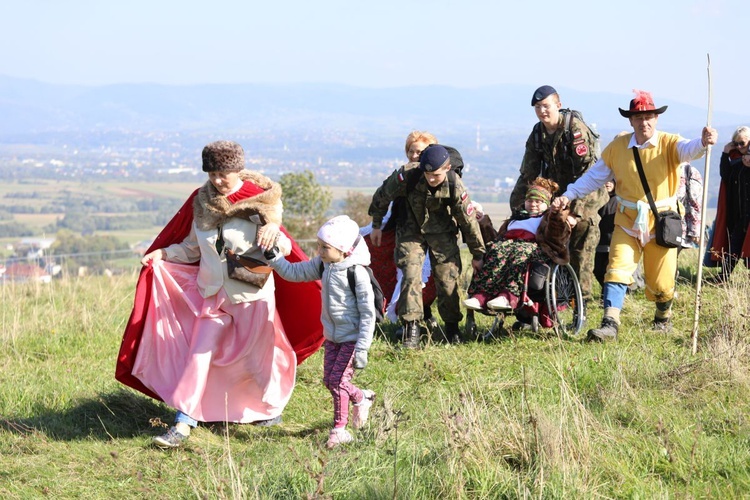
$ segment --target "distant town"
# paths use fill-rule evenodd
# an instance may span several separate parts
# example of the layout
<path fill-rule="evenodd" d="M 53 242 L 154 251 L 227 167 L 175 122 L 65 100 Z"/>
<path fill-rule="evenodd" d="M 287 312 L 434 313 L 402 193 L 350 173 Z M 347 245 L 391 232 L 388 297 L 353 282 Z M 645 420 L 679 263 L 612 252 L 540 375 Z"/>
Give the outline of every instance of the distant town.
<path fill-rule="evenodd" d="M 189 182 L 202 174 L 200 167 L 200 152 L 207 137 L 180 133 L 109 132 L 84 134 L 74 133 L 59 133 L 45 141 L 37 136 L 38 145 L 30 141 L 22 144 L 0 143 L 0 179 L 10 180 L 59 179 L 88 181 L 97 179 L 157 182 Z M 308 133 L 280 138 L 277 134 L 239 136 L 226 134 L 245 146 L 248 168 L 260 171 L 275 179 L 288 172 L 312 171 L 320 185 L 359 188 L 372 188 L 379 185 L 387 175 L 407 161 L 402 152 L 402 139 L 394 139 L 393 144 L 387 144 L 383 138 L 373 141 L 365 137 L 327 136 L 323 142 L 313 142 Z M 460 137 L 454 144 L 461 152 L 465 162 L 464 180 L 476 198 L 495 202 L 506 201 L 515 182 L 523 151 L 525 136 L 515 136 L 501 147 L 483 143 L 477 132 L 477 138 Z"/>

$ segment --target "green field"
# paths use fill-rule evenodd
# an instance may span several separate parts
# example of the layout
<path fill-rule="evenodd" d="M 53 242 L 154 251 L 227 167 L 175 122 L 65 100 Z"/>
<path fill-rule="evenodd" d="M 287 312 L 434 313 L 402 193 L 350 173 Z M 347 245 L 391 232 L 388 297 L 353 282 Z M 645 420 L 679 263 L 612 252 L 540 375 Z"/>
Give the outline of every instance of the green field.
<path fill-rule="evenodd" d="M 750 494 L 750 338 L 748 334 L 750 283 L 747 270 L 739 269 L 726 289 L 705 285 L 698 355 L 690 355 L 695 251 L 682 253 L 674 331 L 664 335 L 648 330 L 654 307 L 639 294 L 628 298 L 618 343 L 588 344 L 577 338 L 558 339 L 553 333 L 503 335 L 497 341 L 453 346 L 432 342 L 419 351 L 403 351 L 380 336 L 373 344 L 368 367 L 356 376 L 355 383 L 378 392 L 368 427 L 356 433 L 356 443 L 328 451 L 324 446 L 332 419 L 331 396 L 321 383 L 322 359 L 320 351 L 299 367 L 297 385 L 281 425 L 265 429 L 250 426 L 213 424 L 199 427 L 182 449 L 165 452 L 152 448 L 150 440 L 174 417 L 171 409 L 119 385 L 113 378 L 115 358 L 132 302 L 135 274 L 54 281 L 50 286 L 5 285 L 2 292 L 0 348 L 0 498 L 44 498 L 452 498 L 747 498 Z M 597 325 L 602 310 L 593 305 L 588 326 Z M 396 325 L 384 324 L 385 332 L 392 332 Z"/>

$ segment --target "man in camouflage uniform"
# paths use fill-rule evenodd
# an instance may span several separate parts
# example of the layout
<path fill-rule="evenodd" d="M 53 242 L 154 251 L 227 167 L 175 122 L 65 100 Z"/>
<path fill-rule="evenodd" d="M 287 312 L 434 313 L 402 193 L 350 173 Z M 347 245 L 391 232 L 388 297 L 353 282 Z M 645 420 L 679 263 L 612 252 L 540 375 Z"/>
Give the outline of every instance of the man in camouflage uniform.
<path fill-rule="evenodd" d="M 512 211 L 522 209 L 528 184 L 539 176 L 551 179 L 560 186 L 557 196 L 566 190 L 567 186 L 579 178 L 598 159 L 597 137 L 586 124 L 569 110 L 563 110 L 558 94 L 552 86 L 544 85 L 534 92 L 531 102 L 539 119 L 527 141 L 519 178 L 511 194 L 510 203 Z M 571 211 L 579 220 L 578 224 L 573 228 L 569 244 L 571 265 L 578 276 L 584 299 L 588 301 L 591 297 L 595 251 L 599 240 L 599 210 L 608 200 L 607 191 L 602 188 L 572 203 Z"/>
<path fill-rule="evenodd" d="M 481 268 L 485 249 L 480 230 L 468 193 L 459 176 L 451 171 L 449 152 L 441 145 L 430 145 L 422 152 L 419 163 L 411 163 L 403 166 L 388 177 L 374 194 L 368 213 L 373 217 L 371 239 L 374 245 L 379 246 L 382 234 L 380 229 L 390 201 L 400 196 L 405 198 L 407 206 L 405 221 L 396 228 L 396 246 L 394 260 L 403 274 L 401 293 L 398 305 L 398 315 L 404 325 L 403 346 L 409 348 L 418 348 L 420 341 L 419 324 L 423 318 L 422 285 L 421 275 L 426 251 L 430 252 L 432 271 L 437 289 L 438 310 L 445 323 L 447 337 L 452 342 L 461 342 L 461 336 L 458 326 L 463 317 L 460 309 L 459 282 L 462 267 L 457 237 L 459 227 L 473 257 L 472 266 L 477 270 Z"/>

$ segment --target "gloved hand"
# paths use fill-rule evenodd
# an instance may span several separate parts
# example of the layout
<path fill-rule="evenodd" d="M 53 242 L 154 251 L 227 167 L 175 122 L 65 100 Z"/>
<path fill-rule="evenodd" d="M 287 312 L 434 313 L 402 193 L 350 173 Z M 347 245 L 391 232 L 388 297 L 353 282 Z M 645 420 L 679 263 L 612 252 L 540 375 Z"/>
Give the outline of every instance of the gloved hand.
<path fill-rule="evenodd" d="M 355 350 L 354 359 L 353 365 L 355 369 L 363 369 L 366 367 L 368 360 L 368 352 L 365 350 Z"/>

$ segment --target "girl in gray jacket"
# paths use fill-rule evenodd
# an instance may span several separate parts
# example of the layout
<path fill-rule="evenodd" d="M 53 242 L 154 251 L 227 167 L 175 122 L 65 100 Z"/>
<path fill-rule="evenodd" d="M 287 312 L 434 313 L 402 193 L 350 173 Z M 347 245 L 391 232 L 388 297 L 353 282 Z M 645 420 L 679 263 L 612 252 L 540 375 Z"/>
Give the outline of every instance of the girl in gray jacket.
<path fill-rule="evenodd" d="M 375 397 L 374 391 L 356 387 L 352 382 L 354 368 L 363 369 L 367 363 L 367 352 L 371 344 L 376 322 L 373 288 L 367 271 L 363 266 L 370 265 L 370 254 L 366 244 L 359 234 L 359 226 L 345 214 L 328 220 L 318 231 L 318 255 L 306 262 L 291 263 L 277 253 L 269 263 L 283 279 L 294 282 L 322 280 L 322 304 L 321 319 L 324 329 L 324 383 L 333 396 L 334 410 L 334 424 L 327 443 L 328 449 L 354 440 L 346 428 L 349 414 L 349 402 L 353 402 L 352 415 L 352 427 L 358 429 L 364 425 Z M 353 268 L 355 291 L 351 289 L 349 281 L 349 268 Z"/>

